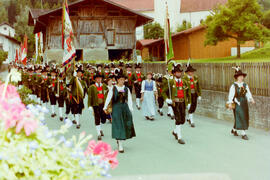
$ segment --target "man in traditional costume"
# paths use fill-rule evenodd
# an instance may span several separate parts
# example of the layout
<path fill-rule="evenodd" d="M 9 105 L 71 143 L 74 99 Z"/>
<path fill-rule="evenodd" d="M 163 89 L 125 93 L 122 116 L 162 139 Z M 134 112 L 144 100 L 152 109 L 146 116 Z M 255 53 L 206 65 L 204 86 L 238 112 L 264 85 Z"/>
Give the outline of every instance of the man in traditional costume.
<path fill-rule="evenodd" d="M 142 72 L 141 73 L 141 68 L 142 68 L 140 63 L 136 63 L 135 66 L 135 73 L 134 71 L 133 76 L 132 78 L 134 83 L 136 98 L 136 105 L 139 111 L 141 108 L 140 104 L 141 94 L 141 84 L 142 82 L 145 78 Z"/>
<path fill-rule="evenodd" d="M 197 101 L 199 100 L 200 102 L 201 98 L 201 87 L 200 85 L 198 76 L 197 76 L 193 73 L 196 71 L 189 63 L 187 66 L 186 73 L 183 77 L 183 79 L 184 79 L 189 83 L 191 92 L 191 106 L 189 110 L 188 111 L 187 116 L 187 120 L 191 126 L 192 128 L 193 126 L 194 129 L 195 125 L 193 117 L 194 112 L 195 113 L 197 105 Z"/>
<path fill-rule="evenodd" d="M 105 83 L 102 83 L 102 81 L 103 75 L 97 74 L 95 76 L 95 84 L 91 85 L 88 90 L 88 105 L 90 112 L 94 113 L 95 123 L 96 128 L 97 132 L 98 140 L 102 140 L 102 136 L 104 136 L 104 134 L 102 130 L 101 123 L 104 124 L 106 123 L 106 115 L 103 109 L 105 101 L 105 98 L 107 94 L 108 89 Z"/>
<path fill-rule="evenodd" d="M 172 133 L 175 138 L 178 142 L 180 144 L 185 144 L 185 142 L 182 137 L 182 134 L 181 129 L 183 126 L 185 122 L 185 118 L 186 108 L 188 109 L 190 108 L 191 98 L 191 94 L 189 84 L 187 81 L 181 78 L 182 74 L 182 69 L 180 64 L 177 64 L 174 68 L 175 78 L 169 81 L 169 86 L 165 86 L 163 93 L 163 96 L 167 103 L 172 105 L 175 117 L 175 123 L 176 127 Z"/>

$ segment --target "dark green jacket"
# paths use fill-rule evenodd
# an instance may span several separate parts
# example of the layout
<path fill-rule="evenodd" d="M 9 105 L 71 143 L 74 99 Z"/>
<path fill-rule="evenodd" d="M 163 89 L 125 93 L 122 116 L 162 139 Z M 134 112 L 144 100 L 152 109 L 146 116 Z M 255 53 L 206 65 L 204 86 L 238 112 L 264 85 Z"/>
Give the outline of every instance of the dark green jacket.
<path fill-rule="evenodd" d="M 201 86 L 200 85 L 198 76 L 194 75 L 193 80 L 194 78 L 194 85 L 195 91 L 198 96 L 201 96 Z M 183 76 L 183 80 L 184 78 L 191 86 L 190 82 L 191 83 L 189 78 L 187 74 Z"/>
<path fill-rule="evenodd" d="M 191 104 L 191 99 L 190 84 L 184 79 L 182 79 L 183 82 L 184 96 L 186 107 L 189 104 Z M 176 83 L 175 79 L 171 79 L 169 82 L 171 95 L 172 101 L 174 102 L 175 97 L 176 93 L 177 95 L 177 90 Z M 164 99 L 165 100 L 170 98 L 168 85 L 166 86 L 164 86 L 163 90 L 162 95 Z M 173 105 L 175 104 L 173 102 Z"/>
<path fill-rule="evenodd" d="M 88 107 L 98 106 L 99 105 L 98 102 L 98 93 L 97 88 L 95 84 L 91 85 L 88 89 Z M 108 90 L 107 86 L 103 83 L 102 84 L 102 89 L 104 96 L 104 103 L 105 103 L 108 92 Z"/>

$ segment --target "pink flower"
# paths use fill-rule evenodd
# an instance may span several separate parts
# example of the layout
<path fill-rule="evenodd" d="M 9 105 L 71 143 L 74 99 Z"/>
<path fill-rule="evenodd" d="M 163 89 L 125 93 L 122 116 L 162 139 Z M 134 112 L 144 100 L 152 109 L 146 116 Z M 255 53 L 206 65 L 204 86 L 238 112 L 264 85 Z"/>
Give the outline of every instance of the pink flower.
<path fill-rule="evenodd" d="M 95 155 L 99 155 L 101 156 L 101 160 L 108 161 L 111 165 L 112 170 L 118 166 L 117 154 L 118 156 L 118 151 L 112 151 L 111 146 L 108 144 L 104 142 L 99 141 L 97 144 L 94 140 L 91 141 L 89 141 L 88 146 L 86 149 L 86 151 L 84 152 L 86 156 L 92 153 Z"/>
<path fill-rule="evenodd" d="M 34 133 L 37 127 L 38 126 L 36 121 L 34 120 L 25 120 L 27 121 L 21 120 L 23 121 L 19 121 L 16 127 L 16 132 L 17 134 L 21 132 L 19 131 L 21 131 L 23 127 L 26 135 L 27 136 L 28 136 L 33 133 Z"/>

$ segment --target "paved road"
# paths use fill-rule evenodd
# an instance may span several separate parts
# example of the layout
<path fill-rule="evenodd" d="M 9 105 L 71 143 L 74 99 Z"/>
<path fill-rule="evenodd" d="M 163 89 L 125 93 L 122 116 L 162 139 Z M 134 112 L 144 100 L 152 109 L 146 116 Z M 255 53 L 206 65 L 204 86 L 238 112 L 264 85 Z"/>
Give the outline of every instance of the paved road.
<path fill-rule="evenodd" d="M 165 116 L 162 117 L 158 116 L 156 120 L 152 122 L 144 120 L 141 111 L 135 110 L 133 114 L 134 121 L 137 137 L 133 139 L 129 140 L 124 143 L 125 153 L 118 156 L 119 162 L 118 168 L 112 172 L 112 176 L 142 175 L 165 174 L 177 174 L 218 173 L 227 175 L 233 180 L 270 180 L 270 133 L 252 128 L 248 131 L 249 141 L 244 141 L 239 137 L 235 137 L 230 134 L 232 123 L 230 122 L 222 121 L 200 116 L 195 116 L 196 122 L 196 128 L 193 129 L 186 124 L 183 129 L 183 135 L 187 145 L 179 145 L 171 134 L 174 124 L 174 122 Z M 94 120 L 92 115 L 90 115 L 89 110 L 84 110 L 81 122 L 82 127 L 79 131 L 74 127 L 70 128 L 70 132 L 67 136 L 78 134 L 83 131 L 92 134 L 96 139 L 96 131 L 94 125 Z M 111 137 L 111 125 L 106 123 L 103 127 L 105 135 L 103 141 L 111 144 L 115 150 L 117 147 L 116 142 Z M 53 118 L 48 116 L 48 126 L 52 129 L 58 128 L 62 124 L 57 117 Z"/>

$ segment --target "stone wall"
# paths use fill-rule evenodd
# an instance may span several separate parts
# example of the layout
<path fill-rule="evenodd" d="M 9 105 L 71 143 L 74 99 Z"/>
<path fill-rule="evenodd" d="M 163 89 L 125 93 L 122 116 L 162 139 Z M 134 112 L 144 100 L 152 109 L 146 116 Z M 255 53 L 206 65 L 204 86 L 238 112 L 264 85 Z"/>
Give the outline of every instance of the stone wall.
<path fill-rule="evenodd" d="M 228 93 L 216 91 L 206 90 L 202 90 L 202 99 L 198 104 L 198 108 L 196 112 L 196 114 L 204 116 L 210 117 L 221 120 L 231 121 L 233 126 L 234 119 L 232 111 L 225 108 L 225 104 L 228 98 Z M 249 104 L 250 126 L 256 128 L 268 130 L 270 129 L 270 97 L 257 96 L 253 96 L 256 103 L 255 105 L 251 104 Z"/>

